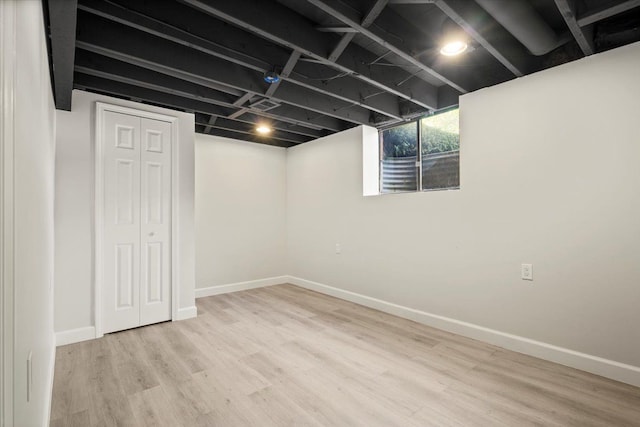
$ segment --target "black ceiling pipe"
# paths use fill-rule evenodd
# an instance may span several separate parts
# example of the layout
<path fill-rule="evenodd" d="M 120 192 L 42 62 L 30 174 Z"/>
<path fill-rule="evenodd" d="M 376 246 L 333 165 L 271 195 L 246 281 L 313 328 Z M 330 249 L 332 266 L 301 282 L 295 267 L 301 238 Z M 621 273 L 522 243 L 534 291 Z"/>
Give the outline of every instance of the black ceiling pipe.
<path fill-rule="evenodd" d="M 533 54 L 537 56 L 544 55 L 562 44 L 565 40 L 559 38 L 555 32 L 527 1 L 499 0 L 476 0 L 485 10 Z"/>

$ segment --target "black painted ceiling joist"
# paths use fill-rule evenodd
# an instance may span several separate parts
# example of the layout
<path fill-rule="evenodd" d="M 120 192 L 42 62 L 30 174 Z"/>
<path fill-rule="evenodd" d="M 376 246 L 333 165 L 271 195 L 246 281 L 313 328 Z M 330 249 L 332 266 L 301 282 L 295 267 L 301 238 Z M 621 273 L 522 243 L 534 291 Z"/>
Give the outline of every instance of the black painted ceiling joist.
<path fill-rule="evenodd" d="M 239 67 L 227 66 L 230 64 L 218 63 L 212 64 L 212 58 L 194 51 L 186 51 L 175 49 L 175 45 L 161 45 L 153 40 L 145 40 L 143 44 L 140 38 L 136 38 L 134 43 L 125 38 L 120 38 L 117 30 L 107 36 L 98 34 L 107 30 L 102 27 L 90 35 L 81 29 L 78 36 L 77 47 L 167 74 L 191 80 L 193 76 L 197 82 L 210 82 L 231 87 L 238 90 L 258 95 L 262 90 L 263 83 L 259 74 Z M 308 111 L 308 113 L 292 116 L 300 122 L 307 122 L 313 127 L 339 131 L 351 127 L 349 122 L 333 116 L 347 116 L 351 112 L 340 112 L 335 105 L 319 97 L 302 95 L 298 92 L 286 98 L 295 110 Z M 331 110 L 325 116 L 319 104 L 326 109 Z M 283 105 L 279 110 L 292 110 Z M 281 92 L 278 101 L 286 97 Z M 297 102 L 292 101 L 292 97 L 297 97 Z"/>
<path fill-rule="evenodd" d="M 586 13 L 578 17 L 577 22 L 580 27 L 584 27 L 616 15 L 620 14 L 637 7 L 640 7 L 640 0 L 627 0 L 620 3 L 614 3 L 610 2 Z"/>
<path fill-rule="evenodd" d="M 221 124 L 225 124 L 225 129 L 232 130 L 241 130 L 246 133 L 255 128 L 258 123 L 269 123 L 275 130 L 273 137 L 296 143 L 306 142 L 317 137 L 322 136 L 322 132 L 315 132 L 310 129 L 298 126 L 294 128 L 287 124 L 279 122 L 277 116 L 262 116 L 248 115 L 245 120 L 232 120 L 225 118 L 226 111 L 222 110 L 213 111 L 208 106 L 206 110 L 213 114 L 212 118 L 221 120 L 219 122 L 199 123 L 212 127 L 220 127 Z M 163 86 L 159 86 L 114 75 L 76 65 L 76 70 L 78 74 L 100 78 L 137 87 L 168 94 L 187 99 L 191 98 L 191 94 L 168 89 Z M 129 91 L 121 90 L 112 93 L 115 95 L 128 96 L 140 95 L 133 99 L 158 103 L 162 103 L 156 98 L 147 93 L 142 95 L 134 89 Z M 162 102 L 172 102 L 168 106 L 191 112 L 194 107 L 205 108 L 202 104 L 192 105 L 187 102 L 181 102 L 175 99 L 171 101 L 162 100 Z M 88 88 L 96 89 L 100 87 L 103 92 L 109 92 L 113 86 L 107 85 L 100 86 L 94 83 L 90 83 L 81 76 L 79 83 Z M 218 106 L 225 106 L 220 102 L 213 102 L 212 104 Z M 210 99 L 200 99 L 201 101 L 211 103 Z M 232 104 L 227 104 L 227 107 L 232 107 Z"/>
<path fill-rule="evenodd" d="M 444 84 L 448 85 L 462 93 L 466 93 L 469 89 L 454 81 L 434 66 L 430 66 L 422 62 L 396 43 L 391 43 L 388 39 L 388 35 L 383 34 L 380 30 L 373 28 L 366 28 L 359 23 L 357 17 L 353 11 L 345 6 L 337 0 L 306 0 L 311 4 L 356 30 L 362 35 L 383 47 L 401 58 L 411 65 L 416 67 L 432 76 Z"/>
<path fill-rule="evenodd" d="M 271 70 L 277 64 L 283 64 L 281 77 L 289 82 L 373 111 L 401 121 L 398 105 L 399 101 L 396 96 L 384 93 L 363 102 L 368 94 L 379 92 L 376 88 L 348 75 L 329 86 L 321 80 L 313 80 L 296 73 L 292 74 L 292 66 L 288 73 L 284 73 L 287 66 L 289 52 L 275 46 L 271 49 L 264 49 L 264 41 L 258 37 L 231 26 L 226 26 L 218 31 L 228 33 L 223 35 L 216 32 L 215 28 L 223 25 L 216 25 L 189 17 L 181 18 L 179 13 L 173 19 L 176 25 L 170 25 L 160 20 L 166 17 L 162 14 L 163 9 L 145 3 L 127 2 L 128 6 L 136 6 L 154 17 L 144 15 L 137 11 L 131 10 L 120 5 L 98 0 L 82 0 L 79 6 L 80 10 L 99 16 L 197 50 L 262 73 Z M 203 36 L 224 38 L 214 43 Z M 271 96 L 267 90 L 265 96 Z M 189 27 L 189 31 L 182 29 Z"/>
<path fill-rule="evenodd" d="M 236 97 L 212 88 L 151 70 L 82 49 L 77 49 L 75 70 L 100 77 L 108 78 L 122 82 L 187 97 L 231 108 Z"/>
<path fill-rule="evenodd" d="M 428 4 L 435 3 L 436 0 L 389 0 L 389 4 Z"/>
<path fill-rule="evenodd" d="M 231 109 L 235 109 L 241 105 L 232 96 L 214 89 L 140 67 L 87 51 L 78 48 L 76 55 L 76 65 L 75 70 L 80 73 L 141 87 L 156 91 L 192 99 Z M 326 134 L 314 128 L 305 127 L 308 123 L 300 121 L 293 131 L 307 136 L 318 137 L 324 136 Z M 293 121 L 287 117 L 279 117 L 270 113 L 249 109 L 244 112 L 249 114 L 249 118 L 257 115 L 262 117 L 266 120 Z M 305 113 L 299 112 L 300 117 Z M 246 98 L 246 94 L 239 99 Z M 236 113 L 230 113 L 230 117 Z M 260 119 L 256 118 L 254 122 Z"/>
<path fill-rule="evenodd" d="M 179 45 L 150 35 L 144 32 L 98 17 L 87 17 L 82 10 L 79 14 L 82 18 L 78 27 L 77 43 L 80 48 L 99 50 L 103 54 L 141 65 L 148 64 L 161 68 L 166 72 L 173 70 L 192 75 L 211 82 L 258 95 L 262 95 L 268 86 L 263 80 L 262 73 L 254 71 L 192 49 L 185 49 Z M 369 111 L 345 102 L 337 102 L 329 97 L 320 95 L 310 90 L 298 87 L 287 82 L 283 82 L 278 91 L 275 101 L 306 109 L 324 116 L 323 120 L 333 118 L 338 120 L 332 130 L 340 130 L 346 127 L 339 122 L 357 124 L 369 124 Z"/>
<path fill-rule="evenodd" d="M 265 112 L 260 112 L 259 115 L 270 118 L 275 118 L 287 122 L 300 128 L 300 133 L 310 132 L 318 132 L 327 135 L 321 131 L 325 130 L 335 132 L 349 128 L 348 125 L 335 119 L 310 112 L 296 107 L 284 105 Z M 125 61 L 127 59 L 111 53 L 98 50 L 92 52 L 109 55 L 110 58 Z M 167 70 L 152 67 L 148 70 L 157 71 L 161 74 L 167 72 Z M 82 46 L 82 49 L 91 49 L 91 46 Z M 120 81 L 119 77 L 115 79 L 109 76 L 110 80 Z M 220 102 L 211 102 L 212 104 L 221 105 Z M 143 63 L 142 66 L 150 66 Z M 254 112 L 252 109 L 248 112 Z M 163 88 L 162 92 L 166 92 Z M 140 86 L 145 87 L 146 85 Z"/>
<path fill-rule="evenodd" d="M 237 140 L 241 140 L 263 144 L 287 148 L 297 145 L 296 144 L 274 139 L 244 134 L 240 132 L 237 132 L 224 129 L 212 128 L 208 131 L 205 132 L 206 126 L 202 125 L 196 125 L 196 132 L 199 133 L 223 137 Z"/>
<path fill-rule="evenodd" d="M 528 73 L 532 67 L 526 52 L 513 36 L 496 23 L 488 26 L 488 21 L 494 21 L 477 3 L 464 0 L 434 0 L 435 5 L 457 24 L 514 75 L 519 77 Z"/>
<path fill-rule="evenodd" d="M 292 72 L 296 64 L 300 58 L 300 53 L 294 50 L 290 55 L 281 71 L 279 72 L 280 80 L 271 84 L 265 93 L 265 96 L 269 97 L 273 96 L 284 79 L 289 79 Z"/>
<path fill-rule="evenodd" d="M 184 111 L 193 111 L 209 115 L 213 115 L 223 119 L 229 115 L 231 109 L 208 103 L 187 98 L 121 82 L 80 72 L 76 72 L 74 77 L 76 86 L 82 89 L 89 89 L 123 97 L 132 98 Z M 300 141 L 306 137 L 317 138 L 323 135 L 321 132 L 315 135 L 306 135 L 293 128 L 287 126 L 287 124 L 281 123 L 275 119 L 270 122 L 274 130 L 291 133 L 291 139 L 295 138 L 294 134 L 300 135 Z M 252 120 L 248 119 L 242 122 L 252 125 L 265 120 L 255 118 Z"/>
<path fill-rule="evenodd" d="M 219 117 L 211 115 L 209 118 L 204 125 L 205 125 L 204 132 L 204 133 L 208 133 L 208 132 L 212 127 L 215 123 Z M 200 124 L 197 121 L 197 117 L 196 120 L 196 124 Z"/>
<path fill-rule="evenodd" d="M 307 142 L 313 139 L 313 138 L 300 135 L 289 132 L 279 130 L 274 128 L 270 134 L 266 137 L 258 134 L 255 130 L 255 125 L 253 124 L 236 121 L 231 119 L 213 116 L 216 120 L 211 123 L 210 118 L 205 118 L 206 115 L 198 113 L 196 116 L 196 124 L 200 124 L 214 128 L 232 131 L 248 135 L 252 135 L 261 138 L 271 138 L 295 144 Z"/>
<path fill-rule="evenodd" d="M 563 17 L 569 29 L 585 56 L 595 53 L 595 50 L 593 38 L 593 27 L 589 26 L 581 27 L 577 21 L 577 13 L 575 9 L 575 2 L 571 0 L 555 0 L 556 5 Z"/>
<path fill-rule="evenodd" d="M 227 117 L 231 119 L 235 119 L 250 111 L 250 107 L 244 107 L 244 104 L 250 101 L 254 96 L 250 93 L 246 93 L 240 97 L 235 101 L 234 101 L 233 105 L 241 108 Z"/>
<path fill-rule="evenodd" d="M 371 25 L 379 15 L 387 4 L 389 0 L 375 0 L 367 13 L 359 24 L 366 28 Z M 358 31 L 355 29 L 351 29 L 354 31 L 345 33 L 331 52 L 328 58 L 331 61 L 335 61 L 344 51 L 348 45 L 353 39 Z"/>
<path fill-rule="evenodd" d="M 540 0 L 530 5 L 557 36 L 557 42 L 547 50 L 530 50 L 529 40 L 516 30 L 528 19 L 512 9 L 496 17 L 491 1 L 432 0 L 43 0 L 49 43 L 50 65 L 57 108 L 70 109 L 71 87 L 195 113 L 197 132 L 281 146 L 290 146 L 363 124 L 388 126 L 457 104 L 462 92 L 475 90 L 580 58 L 580 50 L 586 55 L 637 41 L 640 0 L 579 1 L 575 0 Z M 472 45 L 463 55 L 452 58 L 439 55 L 440 42 L 452 19 L 466 34 Z M 279 72 L 282 81 L 271 86 L 262 79 L 267 71 Z M 258 123 L 267 123 L 274 129 L 268 137 L 255 133 Z M 531 28 L 531 40 L 545 36 Z"/>
<path fill-rule="evenodd" d="M 47 0 L 53 75 L 53 81 L 56 109 L 71 111 L 71 98 L 73 86 L 73 75 L 75 44 L 76 24 L 77 0 Z"/>
<path fill-rule="evenodd" d="M 423 108 L 434 109 L 438 107 L 437 87 L 424 82 L 419 85 L 420 90 L 413 90 L 412 86 L 399 83 L 408 79 L 411 75 L 400 68 L 371 66 L 378 56 L 354 44 L 349 44 L 342 55 L 334 62 L 326 58 L 340 37 L 327 38 L 328 34 L 318 31 L 314 25 L 288 8 L 272 0 L 245 0 L 241 1 L 211 0 L 179 0 L 212 16 L 230 23 L 280 45 L 296 50 L 322 64 L 333 68 L 342 73 L 347 73 L 384 91 L 415 103 Z M 265 16 L 276 16 L 280 19 L 264 19 Z"/>

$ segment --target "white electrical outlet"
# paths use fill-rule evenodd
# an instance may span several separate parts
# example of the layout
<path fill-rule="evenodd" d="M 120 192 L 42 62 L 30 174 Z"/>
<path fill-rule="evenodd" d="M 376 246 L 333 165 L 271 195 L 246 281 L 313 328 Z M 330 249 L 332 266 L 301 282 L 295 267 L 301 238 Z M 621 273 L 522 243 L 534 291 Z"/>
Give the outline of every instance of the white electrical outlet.
<path fill-rule="evenodd" d="M 522 264 L 521 267 L 521 276 L 522 280 L 527 280 L 532 281 L 533 277 L 532 264 Z"/>
<path fill-rule="evenodd" d="M 338 243 L 336 243 L 335 246 L 335 253 L 337 254 L 341 254 L 341 245 Z"/>

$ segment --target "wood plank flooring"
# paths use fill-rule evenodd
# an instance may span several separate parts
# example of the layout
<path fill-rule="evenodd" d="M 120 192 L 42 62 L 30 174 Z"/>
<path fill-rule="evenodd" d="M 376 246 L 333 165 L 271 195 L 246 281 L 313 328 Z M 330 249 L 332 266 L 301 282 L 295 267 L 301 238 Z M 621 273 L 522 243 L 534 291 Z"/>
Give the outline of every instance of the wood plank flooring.
<path fill-rule="evenodd" d="M 281 285 L 198 299 L 198 318 L 166 323 L 107 335 L 99 339 L 57 348 L 51 419 L 51 426 L 355 426 L 640 426 L 640 389 L 590 374 L 458 336 L 291 285 Z"/>

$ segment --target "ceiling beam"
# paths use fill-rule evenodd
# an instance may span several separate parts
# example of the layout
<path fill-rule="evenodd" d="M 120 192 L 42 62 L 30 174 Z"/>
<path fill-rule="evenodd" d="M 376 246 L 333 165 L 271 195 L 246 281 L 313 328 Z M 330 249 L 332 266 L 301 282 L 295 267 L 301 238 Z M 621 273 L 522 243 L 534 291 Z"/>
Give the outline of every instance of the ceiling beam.
<path fill-rule="evenodd" d="M 73 85 L 73 72 L 75 48 L 76 24 L 77 0 L 47 0 L 48 10 L 53 81 L 56 108 L 62 110 L 70 111 Z"/>
<path fill-rule="evenodd" d="M 206 134 L 210 130 L 215 123 L 218 118 L 219 117 L 215 116 L 211 115 L 207 121 L 204 131 Z M 196 123 L 198 124 L 197 121 Z"/>
<path fill-rule="evenodd" d="M 369 27 L 375 20 L 386 6 L 389 0 L 376 0 L 362 20 L 360 25 L 365 28 Z M 349 43 L 350 43 L 357 33 L 357 29 L 353 29 L 356 31 L 344 34 L 338 43 L 331 52 L 328 57 L 329 61 L 335 62 L 339 56 L 343 53 Z"/>
<path fill-rule="evenodd" d="M 287 54 L 282 49 L 282 55 L 275 57 L 268 57 L 274 50 L 267 51 L 262 48 L 264 41 L 241 30 L 230 27 L 224 29 L 228 34 L 220 35 L 221 41 L 215 43 L 195 34 L 116 4 L 97 0 L 82 0 L 79 6 L 81 10 L 182 45 L 262 73 L 271 70 L 276 64 L 285 62 L 282 56 Z M 363 95 L 373 90 L 361 81 L 349 76 L 328 89 L 321 81 L 310 81 L 300 77 L 281 74 L 284 79 L 290 82 L 363 108 L 400 120 L 397 96 L 386 95 L 369 102 L 362 102 Z M 210 21 L 206 26 L 199 22 L 185 22 L 184 26 L 192 31 L 199 27 L 201 33 L 212 32 Z M 234 44 L 235 48 L 226 47 L 222 43 Z M 159 13 L 154 8 L 147 13 Z"/>
<path fill-rule="evenodd" d="M 366 28 L 372 25 L 373 23 L 382 12 L 387 5 L 389 0 L 375 0 L 374 4 L 370 8 L 366 15 L 363 18 L 361 24 L 362 27 Z"/>
<path fill-rule="evenodd" d="M 195 100 L 142 87 L 105 78 L 86 73 L 81 70 L 74 73 L 75 82 L 74 85 L 81 89 L 89 89 L 102 91 L 116 95 L 153 103 L 161 104 L 174 109 L 185 111 L 196 111 L 220 117 L 224 117 L 229 113 L 230 109 L 222 107 L 202 101 Z"/>
<path fill-rule="evenodd" d="M 156 70 L 170 75 L 175 70 L 187 75 L 196 76 L 201 79 L 257 95 L 262 95 L 266 84 L 261 73 L 237 65 L 192 49 L 185 49 L 180 45 L 164 41 L 148 34 L 101 18 L 85 16 L 79 22 L 77 46 L 107 56 L 148 68 L 152 67 Z M 337 131 L 350 127 L 343 122 L 358 124 L 369 124 L 369 112 L 359 107 L 353 107 L 349 104 L 339 102 L 306 89 L 284 82 L 281 86 L 275 101 L 316 113 L 308 121 L 332 130 Z"/>
<path fill-rule="evenodd" d="M 217 136 L 232 139 L 257 143 L 287 148 L 297 145 L 296 144 L 280 140 L 250 135 L 235 131 L 226 130 L 226 129 L 211 128 L 208 132 L 204 132 L 203 125 L 197 123 L 196 128 L 196 132 L 208 135 Z"/>
<path fill-rule="evenodd" d="M 389 4 L 431 4 L 436 2 L 436 0 L 389 0 Z"/>
<path fill-rule="evenodd" d="M 579 27 L 577 20 L 576 9 L 574 0 L 554 0 L 556 5 L 560 12 L 565 22 L 577 43 L 586 57 L 595 53 L 593 35 L 593 26 Z"/>
<path fill-rule="evenodd" d="M 282 70 L 281 70 L 279 74 L 280 78 L 277 82 L 271 84 L 265 93 L 265 97 L 272 97 L 280 85 L 283 79 L 288 79 L 295 66 L 301 55 L 299 51 L 294 50 L 291 54 Z"/>
<path fill-rule="evenodd" d="M 397 84 L 407 79 L 410 74 L 398 68 L 383 70 L 379 67 L 372 67 L 371 63 L 376 60 L 376 55 L 354 44 L 348 45 L 343 55 L 334 62 L 329 61 L 327 57 L 335 43 L 335 39 L 328 38 L 317 30 L 315 26 L 303 17 L 277 2 L 268 0 L 245 0 L 241 2 L 224 0 L 180 0 L 180 1 L 208 14 L 278 44 L 300 52 L 314 60 L 390 93 L 429 109 L 435 109 L 437 105 L 437 87 L 424 81 L 421 90 L 414 92 L 409 86 Z M 277 16 L 279 19 L 264 19 L 265 16 Z"/>
<path fill-rule="evenodd" d="M 235 101 L 234 101 L 233 105 L 236 106 L 241 106 L 251 99 L 254 96 L 250 93 L 246 93 Z"/>
<path fill-rule="evenodd" d="M 234 112 L 228 116 L 231 119 L 236 119 L 246 113 L 250 111 L 250 109 L 248 108 L 242 108 Z"/>
<path fill-rule="evenodd" d="M 530 68 L 526 54 L 513 37 L 499 25 L 488 26 L 487 21 L 492 19 L 477 3 L 464 0 L 435 0 L 436 6 L 458 25 L 507 69 L 516 76 L 520 77 L 526 74 Z M 491 34 L 485 28 L 491 28 Z"/>
<path fill-rule="evenodd" d="M 577 22 L 580 27 L 584 27 L 594 23 L 608 18 L 627 11 L 633 8 L 640 6 L 640 0 L 629 0 L 619 3 L 611 2 L 596 9 L 589 11 L 578 17 Z"/>
<path fill-rule="evenodd" d="M 75 72 L 151 90 L 226 108 L 226 114 L 222 114 L 219 109 L 214 112 L 225 117 L 236 118 L 229 114 L 241 105 L 240 101 L 248 94 L 235 101 L 227 95 L 206 87 L 201 86 L 169 76 L 120 61 L 98 55 L 79 49 L 76 58 Z M 291 117 L 306 117 L 304 112 L 288 111 L 289 117 L 284 117 L 269 113 L 249 109 L 244 121 L 252 123 L 267 120 L 288 123 L 287 125 L 279 125 L 278 129 L 297 133 L 315 138 L 327 135 L 316 126 L 310 129 L 308 121 L 297 121 Z M 180 108 L 189 109 L 189 107 L 181 104 Z M 212 110 L 202 112 L 214 113 Z M 197 104 L 202 108 L 204 104 Z"/>
<path fill-rule="evenodd" d="M 280 78 L 277 82 L 271 83 L 264 95 L 269 98 L 273 97 L 273 96 L 283 80 L 288 78 L 300 57 L 300 52 L 294 50 L 290 55 L 283 69 L 279 74 Z M 236 118 L 249 111 L 250 111 L 250 108 L 245 107 L 232 114 L 229 118 Z"/>
<path fill-rule="evenodd" d="M 244 54 L 225 47 L 218 42 L 213 42 L 163 21 L 127 8 L 118 4 L 102 0 L 80 0 L 78 10 L 92 14 L 173 42 L 216 56 L 257 71 L 264 71 L 271 62 L 259 60 L 259 57 Z M 227 36 L 232 39 L 238 37 L 237 33 L 232 33 Z M 177 15 L 174 20 L 180 19 Z"/>
<path fill-rule="evenodd" d="M 252 98 L 253 98 L 253 94 L 249 93 L 246 93 L 246 94 L 236 100 L 232 105 L 240 107 L 244 104 Z M 228 116 L 231 119 L 235 119 L 239 117 L 250 110 L 250 108 L 243 107 Z"/>
<path fill-rule="evenodd" d="M 342 26 L 333 26 L 329 27 L 325 26 L 319 26 L 321 27 L 316 27 L 317 30 L 321 32 L 340 33 L 357 33 L 357 30 L 354 29 L 350 27 Z"/>
<path fill-rule="evenodd" d="M 348 45 L 353 39 L 357 33 L 357 31 L 349 32 L 344 34 L 328 56 L 329 61 L 334 62 L 337 60 L 344 51 Z"/>
<path fill-rule="evenodd" d="M 93 75 L 115 79 L 124 83 L 135 84 L 152 89 L 162 88 L 167 93 L 190 97 L 224 107 L 234 108 L 234 95 L 222 92 L 216 89 L 176 77 L 161 73 L 109 57 L 100 55 L 84 49 L 77 49 L 76 56 L 75 71 L 81 70 Z"/>
<path fill-rule="evenodd" d="M 246 93 L 233 102 L 233 106 L 235 107 L 237 106 L 241 106 L 246 102 L 251 99 L 253 95 L 250 93 Z M 211 116 L 209 120 L 210 126 L 208 125 L 205 127 L 204 132 L 207 133 L 215 123 L 217 117 L 213 116 Z M 237 114 L 237 110 L 236 112 L 230 115 L 229 114 L 229 118 L 234 119 L 233 114 Z"/>
<path fill-rule="evenodd" d="M 121 76 L 129 76 L 140 81 L 152 81 L 159 85 L 164 85 L 167 89 L 176 87 L 186 92 L 191 90 L 192 97 L 199 99 L 204 98 L 213 103 L 223 102 L 219 105 L 226 105 L 232 103 L 232 99 L 225 95 L 230 95 L 237 97 L 242 96 L 242 91 L 214 83 L 198 77 L 174 70 L 170 74 L 162 73 L 162 69 L 151 64 L 139 65 L 126 61 L 120 61 L 118 55 L 104 56 L 100 55 L 100 49 L 77 42 L 75 66 L 89 67 L 95 70 L 101 70 L 113 73 L 114 66 Z M 141 79 L 137 78 L 139 75 L 146 76 Z M 153 76 L 149 77 L 150 72 Z"/>
<path fill-rule="evenodd" d="M 82 89 L 90 89 L 128 98 L 133 98 L 147 102 L 162 105 L 179 110 L 196 112 L 214 116 L 228 124 L 233 120 L 226 118 L 229 112 L 229 109 L 199 101 L 153 90 L 83 73 L 84 72 L 75 72 L 75 87 Z M 278 131 L 286 132 L 290 139 L 308 140 L 305 135 L 295 135 L 295 132 L 282 128 L 276 123 L 272 123 L 272 127 Z M 253 126 L 257 122 L 237 121 Z"/>
<path fill-rule="evenodd" d="M 326 13 L 355 29 L 364 36 L 397 55 L 405 61 L 430 75 L 443 83 L 448 85 L 463 93 L 469 92 L 468 90 L 419 60 L 409 53 L 390 42 L 378 31 L 369 29 L 364 27 L 355 20 L 353 14 L 341 3 L 334 1 L 330 3 L 325 0 L 306 0 Z"/>
<path fill-rule="evenodd" d="M 307 142 L 314 138 L 306 137 L 273 128 L 272 132 L 267 136 L 258 134 L 255 130 L 256 124 L 232 120 L 215 116 L 212 116 L 207 119 L 204 114 L 196 113 L 196 124 L 199 124 L 218 129 L 223 129 L 264 138 L 272 138 L 296 144 Z"/>

